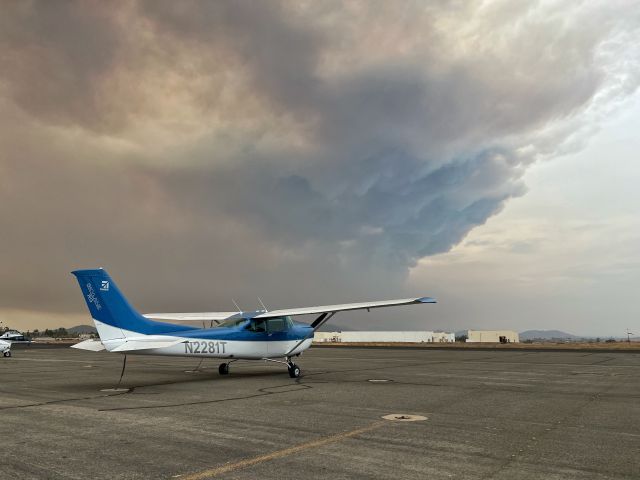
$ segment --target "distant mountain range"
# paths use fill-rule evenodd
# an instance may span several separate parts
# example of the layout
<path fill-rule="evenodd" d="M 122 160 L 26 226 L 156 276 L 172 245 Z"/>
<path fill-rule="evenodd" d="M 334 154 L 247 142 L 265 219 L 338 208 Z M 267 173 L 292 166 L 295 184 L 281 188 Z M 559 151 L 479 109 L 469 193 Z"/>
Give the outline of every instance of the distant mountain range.
<path fill-rule="evenodd" d="M 97 331 L 95 327 L 88 325 L 80 325 L 72 327 L 66 329 L 68 333 L 75 334 L 93 334 L 97 333 Z"/>
<path fill-rule="evenodd" d="M 565 332 L 557 330 L 527 330 L 519 334 L 520 340 L 526 340 L 543 339 L 547 340 L 558 339 L 575 339 L 582 338 L 575 335 Z"/>

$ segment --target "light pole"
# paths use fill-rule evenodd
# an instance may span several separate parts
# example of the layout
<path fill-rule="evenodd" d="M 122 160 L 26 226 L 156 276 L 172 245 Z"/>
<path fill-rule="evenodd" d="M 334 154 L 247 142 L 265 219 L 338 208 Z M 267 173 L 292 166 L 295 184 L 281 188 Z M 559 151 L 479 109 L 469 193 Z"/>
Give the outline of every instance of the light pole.
<path fill-rule="evenodd" d="M 628 342 L 630 345 L 630 336 L 634 334 L 628 330 L 630 329 L 627 328 L 626 333 L 628 338 Z"/>

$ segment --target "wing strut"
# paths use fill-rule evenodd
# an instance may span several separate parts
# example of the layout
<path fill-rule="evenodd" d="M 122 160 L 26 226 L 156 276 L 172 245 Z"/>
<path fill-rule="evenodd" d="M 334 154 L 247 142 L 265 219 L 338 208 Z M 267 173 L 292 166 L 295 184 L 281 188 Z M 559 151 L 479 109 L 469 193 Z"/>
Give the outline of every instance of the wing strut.
<path fill-rule="evenodd" d="M 313 327 L 315 332 L 316 326 L 317 326 L 325 321 L 325 319 L 330 312 L 326 312 L 322 314 L 311 323 L 311 327 Z"/>
<path fill-rule="evenodd" d="M 284 355 L 287 357 L 309 338 L 325 323 L 334 316 L 336 312 L 326 312 L 322 314 L 312 322 L 311 326 L 313 329 L 306 337 L 301 340 L 292 348 Z"/>

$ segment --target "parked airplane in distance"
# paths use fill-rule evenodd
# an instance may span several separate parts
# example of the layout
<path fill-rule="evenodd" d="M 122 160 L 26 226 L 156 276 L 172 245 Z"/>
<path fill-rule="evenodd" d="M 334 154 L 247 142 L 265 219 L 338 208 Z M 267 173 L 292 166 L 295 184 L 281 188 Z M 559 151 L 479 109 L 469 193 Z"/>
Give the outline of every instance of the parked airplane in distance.
<path fill-rule="evenodd" d="M 73 270 L 77 279 L 101 340 L 88 340 L 75 344 L 72 348 L 96 351 L 105 350 L 116 353 L 206 357 L 219 358 L 225 361 L 219 365 L 219 374 L 224 375 L 229 373 L 229 364 L 238 360 L 262 360 L 286 364 L 291 378 L 300 377 L 300 368 L 291 360 L 311 346 L 314 332 L 339 311 L 358 310 L 414 304 L 436 303 L 435 299 L 427 297 L 323 306 L 243 312 L 168 313 L 140 315 L 130 304 L 104 269 Z M 181 321 L 211 321 L 211 328 L 199 328 L 189 325 L 161 322 L 156 320 Z M 310 325 L 294 322 L 291 316 L 317 314 L 318 316 Z"/>
<path fill-rule="evenodd" d="M 17 331 L 13 330 L 9 330 L 0 335 L 0 340 L 11 342 L 30 342 L 30 339 L 26 338 L 23 334 Z"/>
<path fill-rule="evenodd" d="M 11 357 L 11 342 L 3 340 L 0 340 L 0 353 L 2 353 L 4 357 Z"/>

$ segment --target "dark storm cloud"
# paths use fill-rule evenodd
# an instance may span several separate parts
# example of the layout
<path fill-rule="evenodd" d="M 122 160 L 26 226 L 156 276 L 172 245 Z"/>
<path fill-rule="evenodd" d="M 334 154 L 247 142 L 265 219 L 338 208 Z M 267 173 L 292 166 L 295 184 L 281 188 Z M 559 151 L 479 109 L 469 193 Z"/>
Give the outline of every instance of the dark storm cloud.
<path fill-rule="evenodd" d="M 332 3 L 151 1 L 119 3 L 117 9 L 98 2 L 65 3 L 55 2 L 9 3 L 0 21 L 0 57 L 6 66 L 0 74 L 0 191 L 2 308 L 65 310 L 81 306 L 67 273 L 71 267 L 103 264 L 132 282 L 143 304 L 155 309 L 226 309 L 233 292 L 252 291 L 282 302 L 295 296 L 297 303 L 402 291 L 402 276 L 419 258 L 447 251 L 526 189 L 521 180 L 524 171 L 540 154 L 550 155 L 576 130 L 565 127 L 604 97 L 628 94 L 634 87 L 615 93 L 616 79 L 629 77 L 632 65 L 599 58 L 603 43 L 630 35 L 638 26 L 602 7 L 603 23 L 586 27 L 582 19 L 594 13 L 573 9 L 569 19 L 542 11 L 541 5 L 498 9 L 491 15 L 473 6 L 432 6 L 355 3 L 344 7 Z"/>
<path fill-rule="evenodd" d="M 2 79 L 8 90 L 8 96 L 23 109 L 45 122 L 69 124 L 80 124 L 85 128 L 97 128 L 106 127 L 110 119 L 105 117 L 105 112 L 112 101 L 103 89 L 105 77 L 114 66 L 122 41 L 115 17 L 108 6 L 99 2 L 4 2 L 0 19 L 0 58 L 2 62 Z"/>

